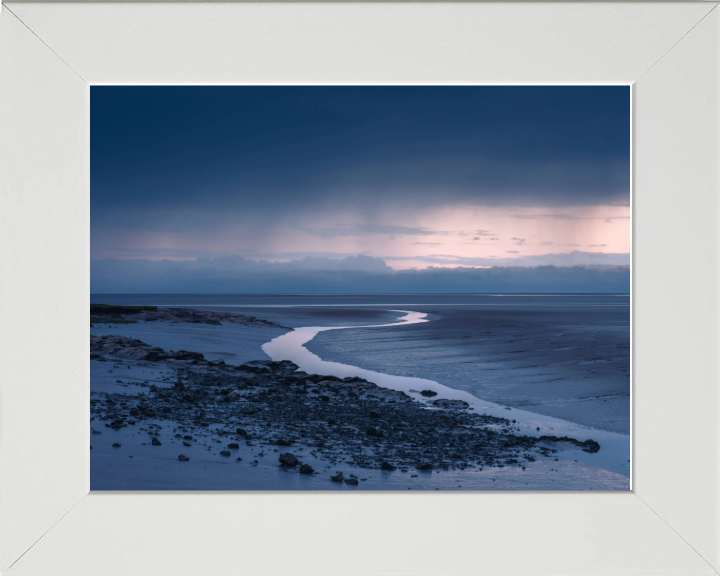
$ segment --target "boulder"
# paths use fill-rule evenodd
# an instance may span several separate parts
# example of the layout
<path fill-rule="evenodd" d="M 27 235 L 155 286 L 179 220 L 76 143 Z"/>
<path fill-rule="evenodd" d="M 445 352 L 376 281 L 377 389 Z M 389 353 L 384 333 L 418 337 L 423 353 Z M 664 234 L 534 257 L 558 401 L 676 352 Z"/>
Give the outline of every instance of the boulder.
<path fill-rule="evenodd" d="M 397 467 L 391 464 L 384 460 L 381 464 L 381 469 L 384 470 L 389 471 L 393 471 L 397 469 Z"/>
<path fill-rule="evenodd" d="M 300 468 L 299 471 L 300 473 L 309 475 L 309 474 L 313 474 L 314 470 L 311 466 L 307 464 L 303 464 Z"/>
<path fill-rule="evenodd" d="M 161 444 L 161 442 L 155 437 L 153 437 L 152 440 L 151 444 L 154 446 L 160 446 Z"/>
<path fill-rule="evenodd" d="M 331 476 L 331 480 L 334 482 L 342 482 L 344 479 L 342 472 L 338 472 L 335 476 Z"/>
<path fill-rule="evenodd" d="M 189 460 L 189 457 L 183 454 L 180 454 L 178 457 L 179 460 L 184 462 Z"/>
<path fill-rule="evenodd" d="M 279 461 L 282 465 L 290 467 L 294 467 L 299 464 L 299 460 L 291 453 L 284 453 L 279 455 Z"/>

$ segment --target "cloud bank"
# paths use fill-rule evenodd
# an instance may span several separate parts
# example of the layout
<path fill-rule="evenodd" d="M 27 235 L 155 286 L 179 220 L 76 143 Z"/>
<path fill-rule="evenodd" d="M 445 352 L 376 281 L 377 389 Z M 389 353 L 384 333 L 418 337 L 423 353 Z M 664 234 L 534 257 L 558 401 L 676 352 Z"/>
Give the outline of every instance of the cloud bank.
<path fill-rule="evenodd" d="M 337 259 L 312 257 L 286 262 L 255 261 L 236 256 L 179 261 L 135 259 L 118 260 L 109 258 L 91 261 L 91 290 L 93 294 L 128 293 L 197 293 L 201 294 L 240 293 L 296 294 L 319 293 L 332 294 L 437 293 L 629 293 L 630 271 L 628 266 L 558 266 L 550 265 L 528 266 L 498 266 L 490 268 L 429 268 L 421 270 L 393 270 L 382 259 L 360 255 Z"/>
<path fill-rule="evenodd" d="M 552 253 L 536 255 L 523 255 L 511 258 L 463 257 L 452 255 L 436 254 L 414 257 L 415 260 L 431 264 L 454 264 L 460 266 L 486 267 L 491 266 L 515 267 L 520 266 L 526 267 L 533 266 L 558 266 L 562 267 L 573 266 L 630 266 L 630 253 L 615 253 L 587 252 L 575 250 L 568 253 Z M 386 257 L 385 260 L 405 260 L 405 257 Z M 508 254 L 519 254 L 518 250 L 507 250 Z"/>

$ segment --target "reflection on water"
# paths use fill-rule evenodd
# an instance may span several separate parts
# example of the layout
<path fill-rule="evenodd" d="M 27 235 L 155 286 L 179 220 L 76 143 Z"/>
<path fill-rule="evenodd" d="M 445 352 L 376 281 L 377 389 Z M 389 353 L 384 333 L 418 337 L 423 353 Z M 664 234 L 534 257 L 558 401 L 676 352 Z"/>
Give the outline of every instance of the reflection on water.
<path fill-rule="evenodd" d="M 438 394 L 434 399 L 442 398 L 464 400 L 476 411 L 516 421 L 513 426 L 517 432 L 532 436 L 549 435 L 574 437 L 579 440 L 593 439 L 601 444 L 601 451 L 595 454 L 590 454 L 577 450 L 567 450 L 558 454 L 559 458 L 576 460 L 630 477 L 630 436 L 589 428 L 562 420 L 525 411 L 498 405 L 478 398 L 467 392 L 459 391 L 434 381 L 421 378 L 389 375 L 341 363 L 323 361 L 304 346 L 320 332 L 348 328 L 382 328 L 426 322 L 426 313 L 400 310 L 391 311 L 406 314 L 391 324 L 360 326 L 300 327 L 263 345 L 262 349 L 273 361 L 288 360 L 298 365 L 299 369 L 310 374 L 330 375 L 342 378 L 351 377 L 360 377 L 383 387 L 404 392 L 418 401 L 425 403 L 432 402 L 418 393 L 423 390 L 432 390 Z"/>

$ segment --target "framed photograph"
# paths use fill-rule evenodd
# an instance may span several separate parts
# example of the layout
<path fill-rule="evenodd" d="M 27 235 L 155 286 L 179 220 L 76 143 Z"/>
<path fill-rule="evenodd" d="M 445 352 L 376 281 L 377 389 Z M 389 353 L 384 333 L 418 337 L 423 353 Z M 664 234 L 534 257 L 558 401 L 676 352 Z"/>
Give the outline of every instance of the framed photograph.
<path fill-rule="evenodd" d="M 320 573 L 387 574 L 717 574 L 720 567 L 718 520 L 718 202 L 720 26 L 716 2 L 642 3 L 9 3 L 0 12 L 1 328 L 0 567 L 9 574 Z"/>

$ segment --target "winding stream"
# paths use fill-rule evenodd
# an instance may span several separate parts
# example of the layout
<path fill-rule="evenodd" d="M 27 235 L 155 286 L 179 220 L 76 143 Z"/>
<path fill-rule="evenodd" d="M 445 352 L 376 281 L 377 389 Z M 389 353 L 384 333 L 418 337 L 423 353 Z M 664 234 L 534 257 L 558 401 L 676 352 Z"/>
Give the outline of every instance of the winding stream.
<path fill-rule="evenodd" d="M 263 351 L 274 361 L 289 360 L 298 365 L 299 369 L 310 374 L 332 375 L 340 378 L 359 377 L 386 388 L 404 392 L 416 400 L 429 405 L 435 399 L 441 398 L 463 400 L 475 411 L 516 421 L 512 428 L 518 433 L 537 437 L 543 435 L 567 436 L 581 440 L 593 439 L 601 445 L 600 451 L 592 455 L 577 449 L 562 450 L 555 456 L 559 458 L 575 460 L 630 477 L 630 436 L 591 428 L 555 418 L 504 406 L 483 400 L 469 393 L 453 389 L 434 381 L 415 377 L 394 376 L 341 363 L 324 361 L 303 346 L 313 339 L 319 332 L 351 328 L 382 328 L 427 322 L 425 313 L 401 310 L 390 311 L 406 314 L 395 323 L 360 326 L 300 327 L 276 338 L 262 346 Z M 419 394 L 423 390 L 432 390 L 438 394 L 431 400 Z"/>

